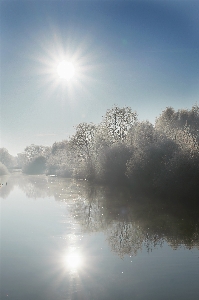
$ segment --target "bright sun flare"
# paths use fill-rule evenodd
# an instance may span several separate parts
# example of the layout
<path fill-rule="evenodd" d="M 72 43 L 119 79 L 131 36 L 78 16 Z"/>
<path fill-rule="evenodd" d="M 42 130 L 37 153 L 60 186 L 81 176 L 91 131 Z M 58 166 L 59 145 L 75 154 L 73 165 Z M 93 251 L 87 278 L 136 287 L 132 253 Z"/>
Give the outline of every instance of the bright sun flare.
<path fill-rule="evenodd" d="M 57 69 L 58 76 L 62 79 L 64 79 L 69 80 L 73 78 L 75 74 L 75 70 L 74 66 L 72 62 L 69 62 L 64 60 L 62 61 L 58 64 Z"/>
<path fill-rule="evenodd" d="M 72 253 L 72 254 L 67 255 L 66 259 L 66 263 L 67 265 L 71 270 L 78 269 L 80 268 L 83 262 L 83 260 L 80 254 L 76 253 Z"/>

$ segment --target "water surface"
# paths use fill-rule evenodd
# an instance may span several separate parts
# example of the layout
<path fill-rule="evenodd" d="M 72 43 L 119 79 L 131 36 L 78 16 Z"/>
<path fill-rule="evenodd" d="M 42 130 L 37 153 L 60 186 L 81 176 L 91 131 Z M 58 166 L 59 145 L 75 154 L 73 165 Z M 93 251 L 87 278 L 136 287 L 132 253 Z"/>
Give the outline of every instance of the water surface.
<path fill-rule="evenodd" d="M 131 195 L 128 191 L 90 185 L 85 181 L 75 181 L 68 179 L 61 179 L 56 177 L 12 175 L 7 177 L 1 177 L 0 199 L 1 207 L 1 299 L 25 300 L 58 300 L 65 299 L 70 300 L 129 299 L 199 299 L 199 215 L 197 211 L 189 209 L 178 204 L 172 206 L 154 200 Z"/>

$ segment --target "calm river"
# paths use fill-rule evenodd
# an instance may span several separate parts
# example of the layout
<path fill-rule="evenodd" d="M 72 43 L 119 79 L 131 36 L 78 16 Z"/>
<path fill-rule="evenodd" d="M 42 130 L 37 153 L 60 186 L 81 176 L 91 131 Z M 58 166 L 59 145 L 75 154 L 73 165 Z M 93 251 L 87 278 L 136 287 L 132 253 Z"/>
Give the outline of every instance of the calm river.
<path fill-rule="evenodd" d="M 130 300 L 138 299 L 156 300 L 199 300 L 199 214 L 196 210 L 190 211 L 186 208 L 175 205 L 171 207 L 157 201 L 129 195 L 128 191 L 91 186 L 85 181 L 77 181 L 44 176 L 26 176 L 14 174 L 7 177 L 0 177 L 1 229 L 0 269 L 1 273 L 1 299 L 24 300 Z"/>

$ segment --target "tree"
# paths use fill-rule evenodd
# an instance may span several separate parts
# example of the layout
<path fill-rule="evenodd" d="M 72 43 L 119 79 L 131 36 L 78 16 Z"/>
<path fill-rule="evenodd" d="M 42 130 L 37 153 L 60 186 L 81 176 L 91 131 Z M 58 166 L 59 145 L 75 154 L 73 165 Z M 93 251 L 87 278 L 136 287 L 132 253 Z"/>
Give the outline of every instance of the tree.
<path fill-rule="evenodd" d="M 25 166 L 28 162 L 28 160 L 24 152 L 22 153 L 18 153 L 17 156 L 17 164 L 18 168 L 21 168 L 22 170 L 23 166 Z"/>
<path fill-rule="evenodd" d="M 185 126 L 189 127 L 189 129 L 190 133 L 196 137 L 197 141 L 199 141 L 199 107 L 196 105 L 194 105 L 191 110 L 184 109 L 180 109 L 176 111 L 171 107 L 167 107 L 157 119 L 156 117 L 155 127 L 158 131 L 162 131 L 163 132 L 169 137 L 173 139 L 177 138 L 176 137 L 176 131 L 179 130 L 184 130 Z"/>
<path fill-rule="evenodd" d="M 14 166 L 15 160 L 13 156 L 9 154 L 8 150 L 4 148 L 0 148 L 0 162 L 8 168 L 10 168 Z"/>
<path fill-rule="evenodd" d="M 52 146 L 50 155 L 48 157 L 46 165 L 47 167 L 47 174 L 54 174 L 63 176 L 68 177 L 72 175 L 72 171 L 71 154 L 69 142 L 66 140 L 65 140 L 61 142 L 55 142 Z"/>
<path fill-rule="evenodd" d="M 133 126 L 137 119 L 137 113 L 132 111 L 131 107 L 126 107 L 120 108 L 116 106 L 115 105 L 112 109 L 108 109 L 104 117 L 103 121 L 101 125 L 105 127 L 106 127 L 109 137 L 109 138 L 112 142 L 113 143 L 120 141 L 121 142 L 125 142 L 129 129 Z"/>
<path fill-rule="evenodd" d="M 131 147 L 133 146 L 135 149 L 140 148 L 142 149 L 147 147 L 151 144 L 153 144 L 156 140 L 156 134 L 154 126 L 148 121 L 139 122 L 137 121 L 129 130 L 126 139 L 126 143 Z"/>
<path fill-rule="evenodd" d="M 28 164 L 24 166 L 23 171 L 24 173 L 29 174 L 43 174 L 45 172 L 46 166 L 46 158 L 43 156 L 38 156 L 34 158 L 28 163 Z"/>
<path fill-rule="evenodd" d="M 42 172 L 40 171 L 45 169 L 43 165 L 46 164 L 46 161 L 50 153 L 50 147 L 37 145 L 31 144 L 31 145 L 26 147 L 23 153 L 19 154 L 18 155 L 18 165 L 19 163 L 23 171 L 24 172 L 36 174 L 38 172 L 36 171 L 37 169 L 39 174 Z M 41 168 L 35 166 L 40 162 L 41 164 Z M 45 164 L 44 162 L 45 159 Z"/>
<path fill-rule="evenodd" d="M 84 123 L 80 123 L 76 128 L 76 132 L 74 136 L 73 135 L 70 141 L 70 147 L 75 159 L 74 160 L 76 170 L 82 170 L 81 171 L 81 173 L 85 171 L 85 174 L 83 176 L 91 178 L 93 176 L 94 172 L 94 163 L 96 152 L 95 144 L 96 126 L 93 124 Z M 76 175 L 78 176 L 78 171 Z"/>
<path fill-rule="evenodd" d="M 34 159 L 34 158 L 42 155 L 42 156 L 46 157 L 49 153 L 50 148 L 46 146 L 38 145 L 31 144 L 31 145 L 26 147 L 24 151 L 24 153 L 28 161 L 30 161 Z"/>
<path fill-rule="evenodd" d="M 5 175 L 7 175 L 9 173 L 6 166 L 0 162 L 0 176 Z"/>

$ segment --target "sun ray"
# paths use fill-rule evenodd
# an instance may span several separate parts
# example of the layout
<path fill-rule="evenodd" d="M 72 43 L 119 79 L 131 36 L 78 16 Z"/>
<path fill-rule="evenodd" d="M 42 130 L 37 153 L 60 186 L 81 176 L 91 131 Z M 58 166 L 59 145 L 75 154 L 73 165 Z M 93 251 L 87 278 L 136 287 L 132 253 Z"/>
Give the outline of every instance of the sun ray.
<path fill-rule="evenodd" d="M 51 30 L 47 33 L 40 33 L 40 38 L 35 41 L 38 45 L 38 49 L 40 49 L 40 53 L 36 52 L 32 57 L 35 62 L 35 78 L 38 77 L 37 84 L 37 88 L 42 99 L 48 106 L 50 101 L 60 102 L 61 105 L 69 105 L 75 108 L 79 101 L 91 99 L 95 100 L 96 94 L 93 93 L 93 87 L 100 83 L 98 74 L 102 69 L 102 53 L 92 45 L 92 40 L 88 35 L 83 37 L 73 30 L 65 32 L 63 37 L 61 32 L 55 27 L 51 26 Z"/>

